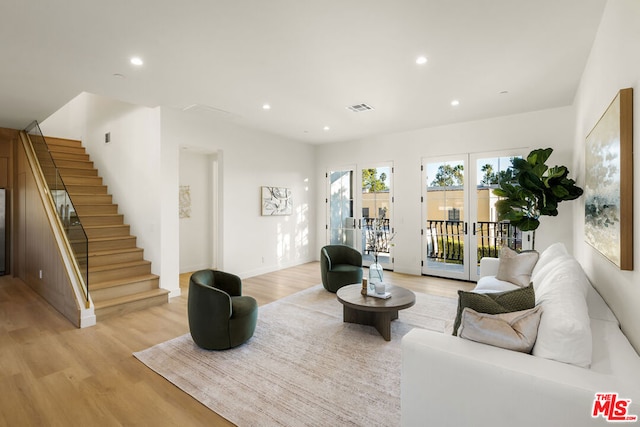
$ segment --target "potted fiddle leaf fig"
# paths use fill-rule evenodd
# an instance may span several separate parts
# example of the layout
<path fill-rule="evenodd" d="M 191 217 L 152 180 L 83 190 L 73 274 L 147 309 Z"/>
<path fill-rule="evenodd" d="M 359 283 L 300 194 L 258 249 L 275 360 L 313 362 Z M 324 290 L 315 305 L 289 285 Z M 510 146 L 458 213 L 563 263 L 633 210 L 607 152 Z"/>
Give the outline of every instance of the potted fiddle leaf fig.
<path fill-rule="evenodd" d="M 569 170 L 564 166 L 548 167 L 545 163 L 553 151 L 552 148 L 532 150 L 526 159 L 518 158 L 512 158 L 512 167 L 508 169 L 500 181 L 499 187 L 493 190 L 494 194 L 503 198 L 495 203 L 499 221 L 509 220 L 510 224 L 523 231 L 535 231 L 540 224 L 539 218 L 544 215 L 551 216 L 558 216 L 558 204 L 563 201 L 576 199 L 583 194 L 582 188 L 578 187 L 573 179 L 568 178 Z"/>

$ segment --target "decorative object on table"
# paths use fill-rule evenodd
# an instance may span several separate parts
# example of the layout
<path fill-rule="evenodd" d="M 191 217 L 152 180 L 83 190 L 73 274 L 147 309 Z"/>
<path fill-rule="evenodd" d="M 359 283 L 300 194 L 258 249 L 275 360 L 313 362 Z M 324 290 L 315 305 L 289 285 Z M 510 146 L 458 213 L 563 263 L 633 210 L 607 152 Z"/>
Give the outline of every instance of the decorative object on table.
<path fill-rule="evenodd" d="M 623 270 L 633 270 L 633 89 L 627 88 L 620 91 L 604 113 L 586 139 L 585 168 L 585 241 Z"/>
<path fill-rule="evenodd" d="M 362 256 L 360 252 L 350 246 L 342 245 L 328 245 L 321 248 L 320 261 L 322 283 L 326 290 L 334 293 L 343 286 L 351 284 L 361 283 L 363 279 L 362 260 Z"/>
<path fill-rule="evenodd" d="M 368 292 L 368 283 L 367 278 L 363 278 L 362 281 L 362 285 L 361 294 L 366 296 Z"/>
<path fill-rule="evenodd" d="M 273 187 L 263 186 L 261 189 L 261 197 L 262 215 L 265 216 L 292 215 L 292 204 L 291 189 L 283 187 Z"/>
<path fill-rule="evenodd" d="M 391 243 L 397 233 L 392 233 L 390 237 L 389 236 L 388 223 L 383 216 L 382 218 L 374 218 L 367 224 L 366 237 L 366 251 L 370 254 L 374 256 L 374 263 L 369 266 L 369 282 L 374 283 L 383 281 L 383 267 L 378 261 L 378 257 L 380 252 L 389 253 L 389 248 L 394 245 Z"/>
<path fill-rule="evenodd" d="M 567 200 L 573 200 L 583 195 L 583 190 L 575 184 L 574 180 L 568 178 L 569 171 L 566 166 L 556 166 L 549 168 L 545 163 L 553 151 L 552 148 L 532 150 L 526 159 L 518 158 L 512 158 L 512 165 L 506 172 L 505 176 L 500 180 L 499 187 L 493 190 L 494 194 L 503 198 L 495 203 L 499 221 L 509 220 L 510 224 L 523 231 L 535 231 L 540 224 L 539 216 L 558 216 L 558 203 Z"/>
<path fill-rule="evenodd" d="M 381 298 L 386 298 L 390 297 L 389 292 L 386 292 L 386 285 L 380 281 L 370 282 L 367 289 L 366 295 L 371 296 L 375 296 Z"/>
<path fill-rule="evenodd" d="M 388 299 L 392 296 L 390 292 L 376 293 L 378 292 L 374 291 L 369 290 L 366 295 L 369 296 L 376 298 L 383 299 Z"/>

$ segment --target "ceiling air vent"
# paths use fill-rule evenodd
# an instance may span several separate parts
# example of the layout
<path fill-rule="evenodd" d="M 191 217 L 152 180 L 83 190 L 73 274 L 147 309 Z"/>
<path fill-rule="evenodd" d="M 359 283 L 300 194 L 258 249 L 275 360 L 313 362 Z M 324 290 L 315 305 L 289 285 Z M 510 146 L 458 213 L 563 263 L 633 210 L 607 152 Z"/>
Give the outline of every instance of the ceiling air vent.
<path fill-rule="evenodd" d="M 355 112 L 362 112 L 367 111 L 375 109 L 374 108 L 364 103 L 360 104 L 358 104 L 346 107 L 349 110 Z"/>

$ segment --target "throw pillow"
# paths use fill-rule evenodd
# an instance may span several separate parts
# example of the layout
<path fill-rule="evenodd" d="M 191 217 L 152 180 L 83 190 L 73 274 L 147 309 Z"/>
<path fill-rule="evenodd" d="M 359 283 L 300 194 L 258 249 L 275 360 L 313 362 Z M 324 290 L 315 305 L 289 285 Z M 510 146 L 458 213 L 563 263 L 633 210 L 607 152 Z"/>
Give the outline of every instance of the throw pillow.
<path fill-rule="evenodd" d="M 469 308 L 463 310 L 458 336 L 462 338 L 507 349 L 526 353 L 530 353 L 536 340 L 542 310 L 539 305 L 531 309 L 494 315 L 483 313 L 479 313 Z"/>
<path fill-rule="evenodd" d="M 474 292 L 462 291 L 458 291 L 459 298 L 457 315 L 454 324 L 453 335 L 457 335 L 457 331 L 460 325 L 462 313 L 464 308 L 468 307 L 478 312 L 492 314 L 497 314 L 530 309 L 535 306 L 535 296 L 533 286 L 530 285 L 526 287 L 503 292 L 480 294 Z"/>
<path fill-rule="evenodd" d="M 509 282 L 522 287 L 526 287 L 530 282 L 532 272 L 538 260 L 539 254 L 535 251 L 526 251 L 519 253 L 513 250 L 507 246 L 503 246 L 500 251 L 498 271 L 496 275 L 496 279 Z"/>

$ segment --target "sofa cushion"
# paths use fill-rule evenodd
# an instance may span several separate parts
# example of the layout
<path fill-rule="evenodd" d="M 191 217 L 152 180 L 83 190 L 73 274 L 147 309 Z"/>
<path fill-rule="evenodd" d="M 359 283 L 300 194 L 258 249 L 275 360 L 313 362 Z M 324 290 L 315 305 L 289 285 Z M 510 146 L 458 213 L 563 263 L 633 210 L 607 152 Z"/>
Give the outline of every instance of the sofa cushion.
<path fill-rule="evenodd" d="M 537 340 L 532 351 L 532 355 L 584 367 L 589 367 L 591 363 L 592 349 L 592 339 L 589 315 L 586 300 L 588 289 L 590 285 L 579 263 L 570 256 L 545 274 L 544 279 L 535 288 L 536 304 L 543 306 L 543 314 L 540 321 Z"/>
<path fill-rule="evenodd" d="M 507 313 L 495 314 L 479 313 L 467 307 L 463 310 L 461 322 L 457 335 L 462 338 L 511 350 L 530 353 L 536 340 L 539 322 L 542 311 L 540 305 L 531 309 Z"/>
<path fill-rule="evenodd" d="M 496 279 L 509 282 L 522 287 L 526 287 L 530 284 L 531 274 L 538 260 L 539 254 L 535 251 L 526 251 L 518 253 L 507 246 L 503 246 L 500 250 L 499 263 L 498 271 L 496 275 Z"/>
<path fill-rule="evenodd" d="M 473 291 L 477 293 L 502 292 L 517 289 L 519 288 L 519 286 L 507 281 L 498 280 L 495 276 L 484 276 L 479 279 Z"/>
<path fill-rule="evenodd" d="M 533 286 L 528 286 L 509 291 L 483 294 L 459 290 L 458 309 L 453 330 L 453 335 L 457 335 L 457 332 L 460 325 L 462 313 L 466 306 L 478 312 L 484 313 L 495 314 L 505 313 L 533 308 L 535 305 L 535 296 Z"/>
<path fill-rule="evenodd" d="M 572 255 L 569 255 L 563 243 L 555 243 L 551 245 L 541 253 L 531 275 L 531 280 L 532 281 L 536 290 L 540 282 L 544 281 L 547 274 L 555 268 L 555 267 L 569 259 L 573 259 Z"/>

